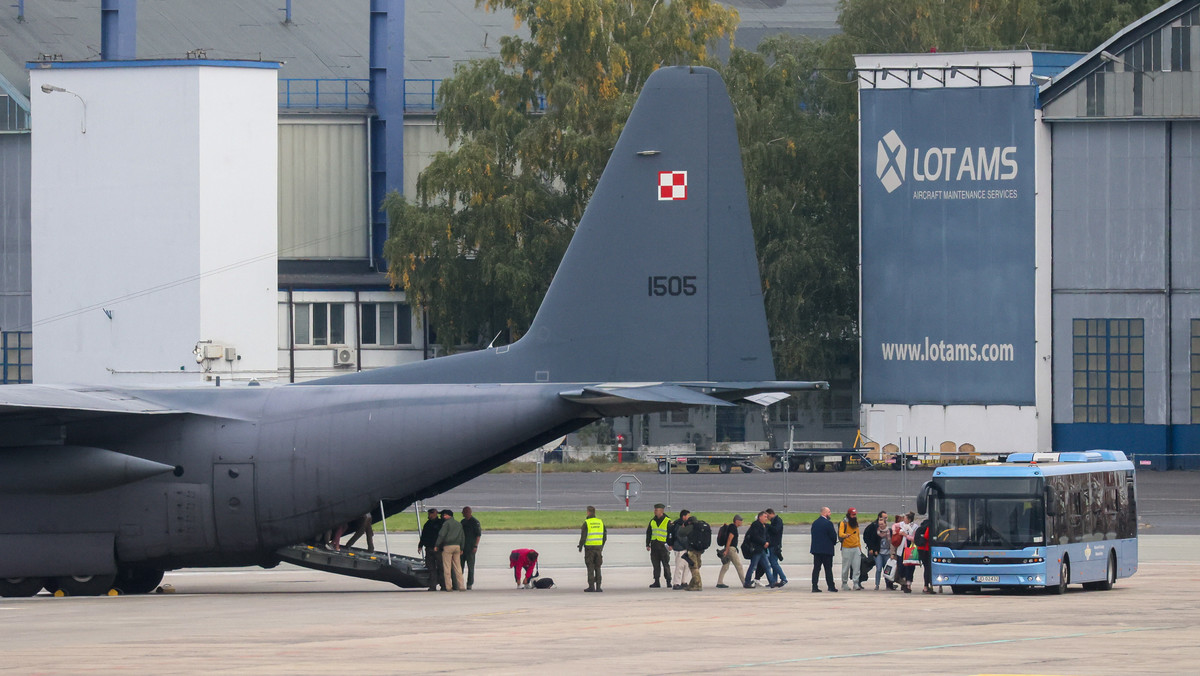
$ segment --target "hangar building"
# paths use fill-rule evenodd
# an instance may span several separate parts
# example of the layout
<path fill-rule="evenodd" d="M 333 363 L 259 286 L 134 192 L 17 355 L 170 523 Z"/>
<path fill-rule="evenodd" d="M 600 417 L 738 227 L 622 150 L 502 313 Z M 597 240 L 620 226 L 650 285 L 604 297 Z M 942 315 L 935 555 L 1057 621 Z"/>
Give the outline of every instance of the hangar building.
<path fill-rule="evenodd" d="M 1200 467 L 1200 213 L 1196 191 L 1200 160 L 1200 1 L 1173 0 L 1120 32 L 1085 56 L 1033 52 L 860 56 L 856 64 L 860 82 L 861 302 L 862 429 L 878 442 L 917 452 L 1120 449 L 1135 453 L 1141 465 L 1162 469 Z"/>

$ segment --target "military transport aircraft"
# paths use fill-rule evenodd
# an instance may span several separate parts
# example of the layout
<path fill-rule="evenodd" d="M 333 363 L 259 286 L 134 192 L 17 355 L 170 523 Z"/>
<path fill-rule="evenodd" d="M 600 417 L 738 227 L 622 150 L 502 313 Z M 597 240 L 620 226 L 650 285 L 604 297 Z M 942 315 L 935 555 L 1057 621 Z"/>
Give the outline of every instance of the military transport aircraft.
<path fill-rule="evenodd" d="M 721 78 L 707 67 L 669 67 L 649 77 L 528 333 L 514 344 L 405 365 L 286 386 L 131 389 L 108 387 L 21 385 L 0 387 L 0 594 L 30 596 L 47 587 L 75 595 L 104 594 L 114 585 L 128 593 L 151 592 L 170 568 L 277 564 L 279 551 L 372 510 L 392 512 L 445 491 L 599 418 L 722 404 L 758 393 L 822 388 L 823 382 L 775 382 L 732 107 Z"/>

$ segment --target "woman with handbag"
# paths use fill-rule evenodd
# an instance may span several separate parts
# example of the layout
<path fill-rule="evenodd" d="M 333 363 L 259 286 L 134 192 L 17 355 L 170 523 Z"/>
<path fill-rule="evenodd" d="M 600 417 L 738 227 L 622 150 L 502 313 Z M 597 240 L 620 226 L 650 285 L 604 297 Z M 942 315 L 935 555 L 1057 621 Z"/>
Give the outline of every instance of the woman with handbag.
<path fill-rule="evenodd" d="M 904 593 L 913 593 L 911 588 L 915 566 L 919 564 L 919 556 L 913 540 L 915 528 L 915 515 L 912 511 L 904 516 L 904 522 L 899 524 L 896 530 L 900 536 L 900 543 L 897 548 L 897 553 L 900 565 L 897 575 L 897 579 Z"/>

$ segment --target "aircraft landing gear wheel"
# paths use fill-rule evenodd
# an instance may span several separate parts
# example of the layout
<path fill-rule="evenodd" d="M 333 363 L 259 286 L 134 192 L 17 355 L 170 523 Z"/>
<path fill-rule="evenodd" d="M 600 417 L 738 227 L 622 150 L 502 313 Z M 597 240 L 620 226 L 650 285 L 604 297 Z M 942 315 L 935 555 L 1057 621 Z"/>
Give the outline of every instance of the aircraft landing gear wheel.
<path fill-rule="evenodd" d="M 18 598 L 19 597 L 30 597 L 36 595 L 43 587 L 43 580 L 40 578 L 30 578 L 8 578 L 0 579 L 0 597 Z"/>
<path fill-rule="evenodd" d="M 146 594 L 154 591 L 162 581 L 164 572 L 157 569 L 132 566 L 128 567 L 118 567 L 118 573 L 114 585 L 122 594 Z"/>
<path fill-rule="evenodd" d="M 810 473 L 814 472 L 816 469 L 816 465 L 815 461 L 811 458 L 804 458 L 804 468 L 805 472 Z"/>
<path fill-rule="evenodd" d="M 666 474 L 668 471 L 668 465 L 667 461 L 659 461 L 657 468 L 659 474 Z"/>
<path fill-rule="evenodd" d="M 698 472 L 700 468 L 699 464 L 694 462 L 688 462 L 686 465 L 686 469 L 688 473 L 694 474 Z"/>
<path fill-rule="evenodd" d="M 1060 595 L 1065 593 L 1070 582 L 1070 569 L 1069 560 L 1064 556 L 1060 564 L 1060 575 L 1059 584 L 1049 589 L 1052 594 Z"/>
<path fill-rule="evenodd" d="M 727 474 L 731 472 L 732 468 L 731 462 L 727 461 L 721 461 L 718 465 L 719 472 L 723 474 Z"/>
<path fill-rule="evenodd" d="M 115 575 L 107 575 L 75 576 L 64 576 L 55 578 L 54 582 L 57 588 L 70 596 L 94 596 L 103 595 L 113 588 L 113 584 L 115 580 Z"/>

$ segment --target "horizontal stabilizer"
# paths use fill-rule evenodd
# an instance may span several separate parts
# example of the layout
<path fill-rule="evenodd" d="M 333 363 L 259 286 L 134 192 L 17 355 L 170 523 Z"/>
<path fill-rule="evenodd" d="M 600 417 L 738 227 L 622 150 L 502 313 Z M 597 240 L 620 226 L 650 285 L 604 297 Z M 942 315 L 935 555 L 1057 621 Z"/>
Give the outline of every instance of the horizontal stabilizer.
<path fill-rule="evenodd" d="M 73 417 L 85 417 L 89 414 L 169 414 L 178 412 L 119 390 L 100 387 L 79 387 L 28 385 L 10 385 L 0 390 L 0 414 L 39 410 L 59 411 Z"/>
<path fill-rule="evenodd" d="M 727 401 L 746 399 L 765 406 L 780 401 L 788 395 L 797 392 L 830 389 L 827 381 L 749 381 L 747 382 L 692 382 L 676 383 L 676 385 L 700 391 L 712 397 Z M 764 404 L 757 399 L 757 395 L 770 395 L 773 400 Z"/>
<path fill-rule="evenodd" d="M 606 385 L 605 384 L 560 392 L 559 396 L 569 401 L 589 406 L 605 416 L 617 416 L 673 410 L 695 406 L 728 406 L 732 404 L 682 386 L 671 384 L 644 384 Z"/>

